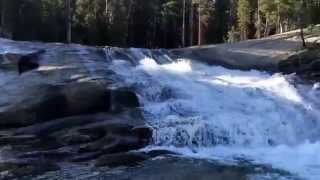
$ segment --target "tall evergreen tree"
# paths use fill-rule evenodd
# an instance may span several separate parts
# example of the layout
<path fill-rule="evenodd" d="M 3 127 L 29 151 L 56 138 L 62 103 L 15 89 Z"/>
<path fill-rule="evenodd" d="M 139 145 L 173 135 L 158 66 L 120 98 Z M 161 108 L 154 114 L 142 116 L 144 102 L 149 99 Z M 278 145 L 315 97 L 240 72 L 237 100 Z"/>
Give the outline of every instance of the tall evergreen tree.
<path fill-rule="evenodd" d="M 233 23 L 228 21 L 230 21 L 231 11 L 231 4 L 230 0 L 216 0 L 211 10 L 210 11 L 210 16 L 209 21 L 210 21 L 208 33 L 207 37 L 210 43 L 223 43 L 227 38 L 227 34 L 229 30 L 230 24 L 228 23 Z"/>
<path fill-rule="evenodd" d="M 188 44 L 193 46 L 196 41 L 200 45 L 210 43 L 223 43 L 227 37 L 232 37 L 232 42 L 238 38 L 240 32 L 242 40 L 250 38 L 266 36 L 299 28 L 303 22 L 303 27 L 320 23 L 320 0 L 305 0 L 305 8 L 301 9 L 301 0 L 147 0 L 32 0 L 0 0 L 0 36 L 20 40 L 61 41 L 70 40 L 70 30 L 72 26 L 72 42 L 93 45 L 106 45 L 127 47 L 128 46 L 158 48 L 174 48 L 184 46 Z M 302 13 L 303 17 L 302 21 L 298 21 Z M 68 11 L 69 7 L 75 8 Z M 69 23 L 72 18 L 74 23 Z"/>
<path fill-rule="evenodd" d="M 193 0 L 189 0 L 189 9 L 190 7 L 189 12 L 189 45 L 192 46 L 194 45 L 194 5 Z"/>
<path fill-rule="evenodd" d="M 251 9 L 249 0 L 239 0 L 238 9 L 238 22 L 241 35 L 241 40 L 244 40 L 248 39 L 249 27 L 251 16 Z"/>
<path fill-rule="evenodd" d="M 67 21 L 67 42 L 70 43 L 71 43 L 72 39 L 72 13 L 71 0 L 67 0 L 66 3 L 67 1 L 67 19 L 66 17 Z"/>
<path fill-rule="evenodd" d="M 182 40 L 182 47 L 185 47 L 185 35 L 186 37 L 185 31 L 186 33 L 186 27 L 185 29 L 186 25 L 186 0 L 183 0 L 183 6 L 182 10 L 183 8 L 182 17 L 183 18 L 182 25 L 182 34 L 181 32 Z"/>

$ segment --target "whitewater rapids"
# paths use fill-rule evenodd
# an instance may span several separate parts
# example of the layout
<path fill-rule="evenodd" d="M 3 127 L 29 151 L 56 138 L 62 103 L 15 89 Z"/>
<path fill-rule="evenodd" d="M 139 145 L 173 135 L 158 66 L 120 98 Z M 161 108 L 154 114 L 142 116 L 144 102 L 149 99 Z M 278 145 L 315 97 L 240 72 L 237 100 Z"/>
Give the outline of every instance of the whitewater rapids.
<path fill-rule="evenodd" d="M 194 61 L 183 59 L 163 62 L 163 59 L 171 59 L 164 54 L 161 61 L 139 49 L 131 49 L 130 51 L 135 63 L 120 58 L 112 60 L 111 69 L 117 73 L 117 78 L 122 77 L 118 81 L 120 86 L 132 87 L 136 92 L 143 107 L 144 115 L 150 126 L 154 129 L 153 144 L 146 149 L 167 149 L 179 152 L 187 156 L 209 159 L 215 159 L 227 162 L 236 162 L 236 157 L 243 157 L 249 159 L 253 163 L 267 164 L 277 168 L 285 170 L 299 177 L 314 180 L 320 179 L 320 128 L 319 103 L 320 93 L 318 84 L 313 85 L 305 85 L 294 83 L 290 76 L 285 76 L 281 74 L 270 74 L 265 72 L 232 70 L 217 66 L 210 66 Z"/>

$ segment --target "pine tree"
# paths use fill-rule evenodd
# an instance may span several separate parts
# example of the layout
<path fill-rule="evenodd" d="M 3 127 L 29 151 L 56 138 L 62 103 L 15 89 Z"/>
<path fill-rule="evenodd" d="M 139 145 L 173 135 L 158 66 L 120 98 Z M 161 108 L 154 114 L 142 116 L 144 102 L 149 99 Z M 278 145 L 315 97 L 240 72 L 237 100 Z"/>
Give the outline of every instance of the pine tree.
<path fill-rule="evenodd" d="M 299 16 L 300 33 L 303 49 L 304 48 L 306 48 L 307 47 L 304 36 L 304 32 L 305 20 L 306 20 L 305 15 L 304 13 L 307 7 L 307 3 L 306 0 L 301 0 L 301 11 L 302 11 Z"/>
<path fill-rule="evenodd" d="M 235 41 L 239 40 L 239 30 L 242 40 L 254 37 L 260 37 L 283 32 L 320 23 L 320 0 L 305 0 L 305 8 L 301 9 L 301 0 L 147 0 L 33 0 L 0 0 L 0 36 L 20 40 L 63 41 L 82 43 L 92 45 L 101 45 L 174 48 L 188 44 L 193 45 L 197 40 L 199 45 L 210 43 L 220 43 L 225 41 L 227 35 Z M 72 26 L 72 39 L 70 34 Z M 29 31 L 24 31 L 27 26 Z M 300 16 L 302 20 L 298 21 Z"/>
<path fill-rule="evenodd" d="M 67 21 L 67 43 L 71 43 L 72 39 L 72 28 L 71 30 L 72 26 L 72 13 L 71 0 L 67 0 L 67 19 L 66 17 Z"/>
<path fill-rule="evenodd" d="M 183 8 L 182 12 L 183 10 L 182 17 L 183 21 L 182 22 L 182 34 L 181 32 L 182 40 L 182 47 L 185 47 L 185 38 L 186 34 L 185 36 L 186 28 L 185 30 L 186 24 L 186 0 L 183 0 L 183 6 L 182 10 Z"/>
<path fill-rule="evenodd" d="M 4 29 L 4 26 L 5 22 L 4 24 L 5 18 L 5 9 L 6 11 L 5 7 L 5 4 L 3 0 L 1 1 L 0 2 L 0 36 L 3 36 L 4 32 L 3 33 Z"/>
<path fill-rule="evenodd" d="M 231 24 L 233 23 L 231 19 L 231 2 L 228 0 L 216 0 L 214 5 L 214 9 L 212 10 L 211 11 L 210 18 L 211 22 L 210 23 L 211 26 L 208 33 L 213 34 L 215 35 L 213 36 L 207 35 L 210 37 L 206 37 L 212 41 L 209 43 L 222 43 L 227 39 L 227 35 L 230 27 L 232 26 Z"/>
<path fill-rule="evenodd" d="M 202 45 L 202 7 L 203 5 L 201 0 L 198 0 L 198 44 L 199 46 Z"/>
<path fill-rule="evenodd" d="M 189 35 L 190 33 L 189 38 L 189 45 L 192 46 L 193 46 L 194 40 L 194 5 L 193 0 L 189 0 L 189 9 L 190 7 L 189 12 Z"/>
<path fill-rule="evenodd" d="M 257 38 L 260 39 L 261 37 L 261 11 L 260 13 L 261 9 L 260 10 L 261 6 L 261 0 L 256 0 L 258 1 L 257 4 L 257 31 L 256 35 L 257 33 Z"/>
<path fill-rule="evenodd" d="M 245 40 L 248 39 L 248 31 L 249 33 L 248 27 L 250 23 L 251 15 L 251 9 L 250 5 L 249 0 L 239 0 L 238 9 L 238 22 L 241 35 L 241 40 Z"/>

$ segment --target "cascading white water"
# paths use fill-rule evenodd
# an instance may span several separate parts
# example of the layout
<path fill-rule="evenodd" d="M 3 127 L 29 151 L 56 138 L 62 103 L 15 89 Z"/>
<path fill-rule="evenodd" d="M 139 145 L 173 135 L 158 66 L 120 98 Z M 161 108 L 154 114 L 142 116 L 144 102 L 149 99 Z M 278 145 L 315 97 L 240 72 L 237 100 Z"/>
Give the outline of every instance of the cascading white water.
<path fill-rule="evenodd" d="M 316 143 L 320 138 L 320 118 L 318 109 L 316 85 L 314 88 L 306 85 L 293 85 L 290 81 L 290 77 L 279 74 L 271 75 L 263 72 L 231 70 L 216 66 L 209 66 L 189 60 L 168 61 L 162 64 L 157 64 L 159 60 L 155 59 L 144 50 L 136 49 L 129 49 L 130 53 L 138 64 L 133 66 L 128 60 L 114 59 L 111 68 L 122 78 L 122 85 L 133 87 L 137 93 L 143 106 L 145 118 L 154 129 L 154 142 L 153 147 L 168 148 L 190 155 L 209 158 L 218 157 L 229 158 L 236 155 L 252 156 L 258 162 L 271 164 L 310 179 L 320 178 L 320 156 L 314 150 L 320 150 L 320 146 Z M 303 158 L 294 168 L 288 162 L 292 163 L 295 156 L 299 156 Z M 313 161 L 305 160 L 312 157 Z M 297 151 L 290 149 L 297 147 Z M 313 164 L 312 169 L 308 163 Z"/>

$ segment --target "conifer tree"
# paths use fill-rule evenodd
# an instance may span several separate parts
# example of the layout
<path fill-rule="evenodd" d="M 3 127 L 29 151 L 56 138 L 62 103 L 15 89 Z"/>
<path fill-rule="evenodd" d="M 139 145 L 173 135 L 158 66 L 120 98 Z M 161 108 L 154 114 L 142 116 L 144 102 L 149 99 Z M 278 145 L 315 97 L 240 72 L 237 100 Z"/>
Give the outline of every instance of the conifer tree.
<path fill-rule="evenodd" d="M 251 15 L 251 9 L 249 0 L 239 0 L 238 5 L 238 21 L 240 32 L 241 40 L 245 40 L 248 39 L 248 27 L 250 23 Z"/>

